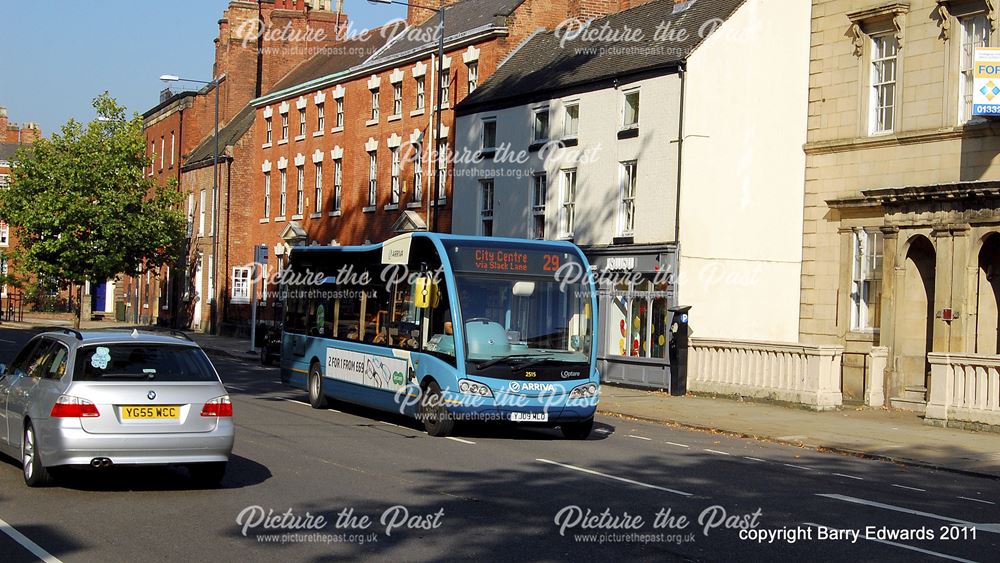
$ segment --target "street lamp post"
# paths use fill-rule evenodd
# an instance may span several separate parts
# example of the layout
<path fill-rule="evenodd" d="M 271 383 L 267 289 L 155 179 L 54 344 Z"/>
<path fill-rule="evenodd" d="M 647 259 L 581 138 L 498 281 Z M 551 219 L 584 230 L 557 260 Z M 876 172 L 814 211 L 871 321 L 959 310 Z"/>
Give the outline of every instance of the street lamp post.
<path fill-rule="evenodd" d="M 218 286 L 216 273 L 219 264 L 218 247 L 219 233 L 218 224 L 220 212 L 218 208 L 219 202 L 218 169 L 220 152 L 219 151 L 219 127 L 220 85 L 225 80 L 225 76 L 218 77 L 210 81 L 183 79 L 176 75 L 162 75 L 160 79 L 167 82 L 182 81 L 203 84 L 213 87 L 215 91 L 213 177 L 213 209 L 212 226 L 213 240 L 212 244 L 213 250 L 212 258 L 213 264 L 210 273 L 211 285 L 214 293 L 218 291 Z M 210 312 L 210 320 L 211 332 L 215 333 L 217 329 L 217 315 L 218 301 L 213 294 Z"/>
<path fill-rule="evenodd" d="M 436 86 L 435 133 L 432 142 L 433 153 L 435 157 L 433 189 L 430 198 L 428 209 L 431 216 L 431 232 L 438 232 L 438 212 L 437 207 L 439 195 L 444 186 L 441 185 L 441 155 L 439 150 L 442 127 L 443 96 L 443 69 L 445 26 L 445 7 L 441 6 L 436 8 L 415 3 L 404 0 L 367 0 L 372 4 L 384 4 L 389 5 L 393 4 L 429 10 L 437 13 L 438 17 L 437 41 Z"/>

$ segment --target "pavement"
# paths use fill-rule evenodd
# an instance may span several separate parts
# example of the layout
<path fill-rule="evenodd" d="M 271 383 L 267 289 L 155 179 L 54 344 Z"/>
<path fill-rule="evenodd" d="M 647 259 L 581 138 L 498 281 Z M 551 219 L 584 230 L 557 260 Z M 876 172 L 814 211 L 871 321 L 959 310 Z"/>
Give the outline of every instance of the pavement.
<path fill-rule="evenodd" d="M 921 416 L 913 412 L 880 408 L 846 406 L 838 411 L 817 412 L 784 405 L 691 395 L 675 397 L 665 393 L 603 384 L 599 412 L 608 415 L 786 444 L 813 449 L 1000 479 L 1000 437 L 996 433 L 944 428 L 925 425 Z M 192 333 L 191 337 L 208 351 L 244 360 L 252 357 L 247 340 Z"/>

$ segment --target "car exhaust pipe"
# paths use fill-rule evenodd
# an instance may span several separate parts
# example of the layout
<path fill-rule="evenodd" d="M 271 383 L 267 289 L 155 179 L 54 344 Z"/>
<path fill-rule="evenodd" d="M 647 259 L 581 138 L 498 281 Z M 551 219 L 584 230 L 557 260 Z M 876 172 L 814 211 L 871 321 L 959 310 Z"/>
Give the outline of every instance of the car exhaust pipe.
<path fill-rule="evenodd" d="M 112 465 L 112 461 L 108 458 L 94 458 L 90 463 L 91 466 L 96 469 L 102 469 L 110 467 Z"/>

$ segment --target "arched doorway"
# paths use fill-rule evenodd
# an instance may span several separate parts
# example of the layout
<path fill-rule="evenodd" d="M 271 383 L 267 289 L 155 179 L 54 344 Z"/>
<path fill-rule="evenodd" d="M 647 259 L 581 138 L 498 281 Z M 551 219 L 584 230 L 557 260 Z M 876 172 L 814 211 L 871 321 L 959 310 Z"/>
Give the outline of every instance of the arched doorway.
<path fill-rule="evenodd" d="M 976 299 L 976 326 L 975 353 L 984 354 L 1000 354 L 1000 323 L 998 323 L 998 303 L 1000 303 L 1000 234 L 992 233 L 985 238 L 978 259 L 978 273 Z"/>
<path fill-rule="evenodd" d="M 912 392 L 920 390 L 925 392 L 929 376 L 929 365 L 926 354 L 932 350 L 933 334 L 935 275 L 936 252 L 931 241 L 922 235 L 912 238 L 904 262 L 903 298 L 898 305 L 899 311 L 897 350 L 901 371 L 904 377 L 904 390 Z"/>

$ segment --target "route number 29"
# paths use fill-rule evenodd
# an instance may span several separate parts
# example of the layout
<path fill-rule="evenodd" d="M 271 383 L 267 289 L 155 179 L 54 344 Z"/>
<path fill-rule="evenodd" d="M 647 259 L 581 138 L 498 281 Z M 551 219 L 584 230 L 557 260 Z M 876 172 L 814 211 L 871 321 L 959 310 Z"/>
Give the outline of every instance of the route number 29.
<path fill-rule="evenodd" d="M 545 254 L 544 257 L 543 271 L 550 272 L 555 272 L 559 270 L 560 264 L 560 260 L 558 255 L 549 254 Z"/>

